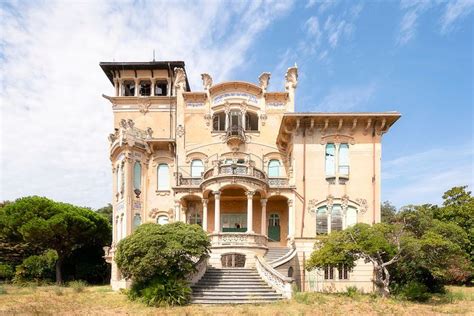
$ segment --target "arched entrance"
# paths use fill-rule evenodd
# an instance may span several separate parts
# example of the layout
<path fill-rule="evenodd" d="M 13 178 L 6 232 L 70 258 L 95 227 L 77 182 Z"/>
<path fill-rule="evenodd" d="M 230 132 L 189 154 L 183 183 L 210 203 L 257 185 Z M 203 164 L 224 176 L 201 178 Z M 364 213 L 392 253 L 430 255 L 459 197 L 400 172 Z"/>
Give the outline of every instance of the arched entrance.
<path fill-rule="evenodd" d="M 281 235 L 280 218 L 279 214 L 273 213 L 269 215 L 268 226 L 268 239 L 271 241 L 278 241 L 278 243 L 281 239 Z"/>

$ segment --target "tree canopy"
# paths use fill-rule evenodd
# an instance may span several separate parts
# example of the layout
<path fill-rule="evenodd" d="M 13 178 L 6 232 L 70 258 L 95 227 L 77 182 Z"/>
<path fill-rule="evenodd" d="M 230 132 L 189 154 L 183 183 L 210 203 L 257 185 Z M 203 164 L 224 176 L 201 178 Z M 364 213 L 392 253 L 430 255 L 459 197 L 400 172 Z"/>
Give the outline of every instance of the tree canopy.
<path fill-rule="evenodd" d="M 199 225 L 189 225 L 181 222 L 177 222 L 166 225 L 160 225 L 151 223 L 140 225 L 134 233 L 119 242 L 115 256 L 115 260 L 122 273 L 125 278 L 130 278 L 137 282 L 144 282 L 155 277 L 161 277 L 181 279 L 194 270 L 195 263 L 196 259 L 208 254 L 210 245 L 209 238 Z"/>
<path fill-rule="evenodd" d="M 57 282 L 62 284 L 62 265 L 64 260 L 76 250 L 86 245 L 95 244 L 105 245 L 110 243 L 111 229 L 107 219 L 89 209 L 55 201 L 43 197 L 33 196 L 21 198 L 12 203 L 8 204 L 0 210 L 0 231 L 4 238 L 12 242 L 22 242 L 45 249 L 52 249 L 57 252 L 58 258 L 55 265 Z"/>

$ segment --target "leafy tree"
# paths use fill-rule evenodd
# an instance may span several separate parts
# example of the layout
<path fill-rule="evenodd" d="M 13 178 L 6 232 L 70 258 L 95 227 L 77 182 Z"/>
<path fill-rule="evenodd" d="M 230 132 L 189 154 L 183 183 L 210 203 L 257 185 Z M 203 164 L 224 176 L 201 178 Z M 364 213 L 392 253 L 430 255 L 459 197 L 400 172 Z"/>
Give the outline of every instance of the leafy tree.
<path fill-rule="evenodd" d="M 210 244 L 207 234 L 197 225 L 190 225 L 179 222 L 164 225 L 160 225 L 151 223 L 140 225 L 134 233 L 119 242 L 115 256 L 115 260 L 124 277 L 132 279 L 133 283 L 128 297 L 133 300 L 139 299 L 148 305 L 154 306 L 169 305 L 182 305 L 189 301 L 191 290 L 186 280 L 186 276 L 195 270 L 195 263 L 197 259 L 208 255 Z"/>
<path fill-rule="evenodd" d="M 390 275 L 388 267 L 400 260 L 402 253 L 402 242 L 401 238 L 403 231 L 400 226 L 386 224 L 382 223 L 371 226 L 367 224 L 360 223 L 343 231 L 334 232 L 327 236 L 321 238 L 316 245 L 318 249 L 313 252 L 306 264 L 306 269 L 310 270 L 327 266 L 335 266 L 343 264 L 352 269 L 358 259 L 362 259 L 366 262 L 371 262 L 374 266 L 375 278 L 375 283 L 380 294 L 384 296 L 388 296 L 390 292 L 389 288 L 390 280 Z"/>
<path fill-rule="evenodd" d="M 414 212 L 405 210 L 406 222 L 402 224 L 389 224 L 383 223 L 371 225 L 361 223 L 342 231 L 333 233 L 320 239 L 316 245 L 316 249 L 306 263 L 307 270 L 343 264 L 351 268 L 355 266 L 356 260 L 362 259 L 373 264 L 375 275 L 375 284 L 381 296 L 389 296 L 391 277 L 394 273 L 398 284 L 402 286 L 413 280 L 421 279 L 419 283 L 424 283 L 422 277 L 431 280 L 433 284 L 441 284 L 456 277 L 461 278 L 467 277 L 458 271 L 465 271 L 469 274 L 466 255 L 462 248 L 463 243 L 468 242 L 467 236 L 457 225 L 433 220 L 429 222 L 428 218 L 412 216 Z M 430 208 L 420 208 L 428 212 Z M 410 220 L 414 222 L 407 224 Z"/>
<path fill-rule="evenodd" d="M 54 274 L 55 263 L 58 258 L 56 251 L 50 249 L 46 251 L 40 255 L 34 255 L 27 258 L 21 264 L 16 267 L 15 280 L 16 282 L 29 281 L 39 281 L 47 279 L 50 281 Z"/>
<path fill-rule="evenodd" d="M 444 199 L 443 206 L 438 208 L 433 212 L 434 218 L 441 220 L 441 221 L 455 223 L 463 229 L 469 238 L 469 243 L 466 244 L 464 249 L 470 256 L 470 260 L 474 263 L 474 198 L 471 194 L 471 191 L 467 191 L 467 186 L 461 186 L 459 187 L 454 187 L 444 193 L 443 198 Z"/>
<path fill-rule="evenodd" d="M 111 225 L 113 224 L 113 209 L 112 204 L 108 203 L 108 205 L 104 207 L 97 209 L 97 213 L 102 215 L 106 217 Z"/>
<path fill-rule="evenodd" d="M 45 249 L 52 249 L 57 252 L 58 258 L 55 263 L 56 283 L 62 283 L 62 266 L 65 259 L 77 249 L 90 244 L 100 244 L 104 245 L 110 243 L 111 229 L 106 219 L 89 209 L 75 206 L 65 203 L 56 202 L 43 197 L 33 196 L 18 199 L 14 202 L 4 207 L 0 213 L 0 231 L 10 242 L 24 242 L 36 245 Z"/>
<path fill-rule="evenodd" d="M 124 277 L 132 279 L 136 282 L 146 281 L 156 277 L 167 277 L 184 278 L 190 273 L 194 271 L 194 267 L 195 259 L 208 254 L 210 245 L 210 242 L 207 235 L 199 225 L 190 225 L 179 222 L 164 225 L 160 225 L 151 223 L 140 225 L 134 233 L 119 242 L 115 256 L 115 260 Z"/>
<path fill-rule="evenodd" d="M 397 210 L 395 206 L 393 205 L 388 201 L 384 201 L 381 207 L 381 222 L 386 223 L 390 223 L 394 221 L 395 219 Z"/>

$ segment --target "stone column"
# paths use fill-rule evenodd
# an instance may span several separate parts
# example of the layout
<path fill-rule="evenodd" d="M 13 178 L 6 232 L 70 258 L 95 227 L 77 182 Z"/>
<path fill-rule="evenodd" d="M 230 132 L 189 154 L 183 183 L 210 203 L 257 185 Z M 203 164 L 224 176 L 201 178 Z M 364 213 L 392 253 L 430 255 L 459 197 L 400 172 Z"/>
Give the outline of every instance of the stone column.
<path fill-rule="evenodd" d="M 225 130 L 226 132 L 229 128 L 230 121 L 229 120 L 229 110 L 226 110 L 225 113 Z"/>
<path fill-rule="evenodd" d="M 180 221 L 181 209 L 181 201 L 179 200 L 175 200 L 175 220 L 176 222 Z"/>
<path fill-rule="evenodd" d="M 134 96 L 139 96 L 139 80 L 137 79 L 135 79 L 135 92 Z"/>
<path fill-rule="evenodd" d="M 255 193 L 255 191 L 249 191 L 245 194 L 247 194 L 247 233 L 254 233 L 253 230 L 253 197 Z"/>
<path fill-rule="evenodd" d="M 294 204 L 292 199 L 288 199 L 287 201 L 288 205 L 288 212 L 289 216 L 288 225 L 289 225 L 288 232 L 288 236 L 289 238 L 293 238 L 295 234 L 295 219 Z"/>
<path fill-rule="evenodd" d="M 119 81 L 118 79 L 114 79 L 114 80 L 115 96 L 119 96 Z"/>
<path fill-rule="evenodd" d="M 155 96 L 155 91 L 156 79 L 152 79 L 151 82 L 151 89 L 150 96 Z"/>
<path fill-rule="evenodd" d="M 214 216 L 214 233 L 219 233 L 220 231 L 220 191 L 213 191 L 214 197 L 215 197 Z"/>
<path fill-rule="evenodd" d="M 119 86 L 119 91 L 118 96 L 122 96 L 123 94 L 122 89 L 123 91 L 123 80 L 121 79 L 118 80 Z"/>
<path fill-rule="evenodd" d="M 207 232 L 208 226 L 208 199 L 202 199 L 203 211 L 203 218 L 202 216 L 203 223 L 203 227 L 202 225 L 204 231 Z"/>
<path fill-rule="evenodd" d="M 267 236 L 268 235 L 267 230 L 268 226 L 267 224 L 266 213 L 266 209 L 267 199 L 262 199 L 260 200 L 261 204 L 261 234 L 265 236 Z"/>

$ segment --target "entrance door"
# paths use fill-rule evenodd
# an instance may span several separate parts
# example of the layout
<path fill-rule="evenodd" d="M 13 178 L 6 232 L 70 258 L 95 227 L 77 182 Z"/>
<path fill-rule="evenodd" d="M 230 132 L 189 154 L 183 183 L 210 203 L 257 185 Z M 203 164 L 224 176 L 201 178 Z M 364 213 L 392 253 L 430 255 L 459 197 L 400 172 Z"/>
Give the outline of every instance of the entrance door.
<path fill-rule="evenodd" d="M 268 228 L 268 237 L 270 241 L 280 241 L 280 218 L 278 214 L 270 214 Z"/>

